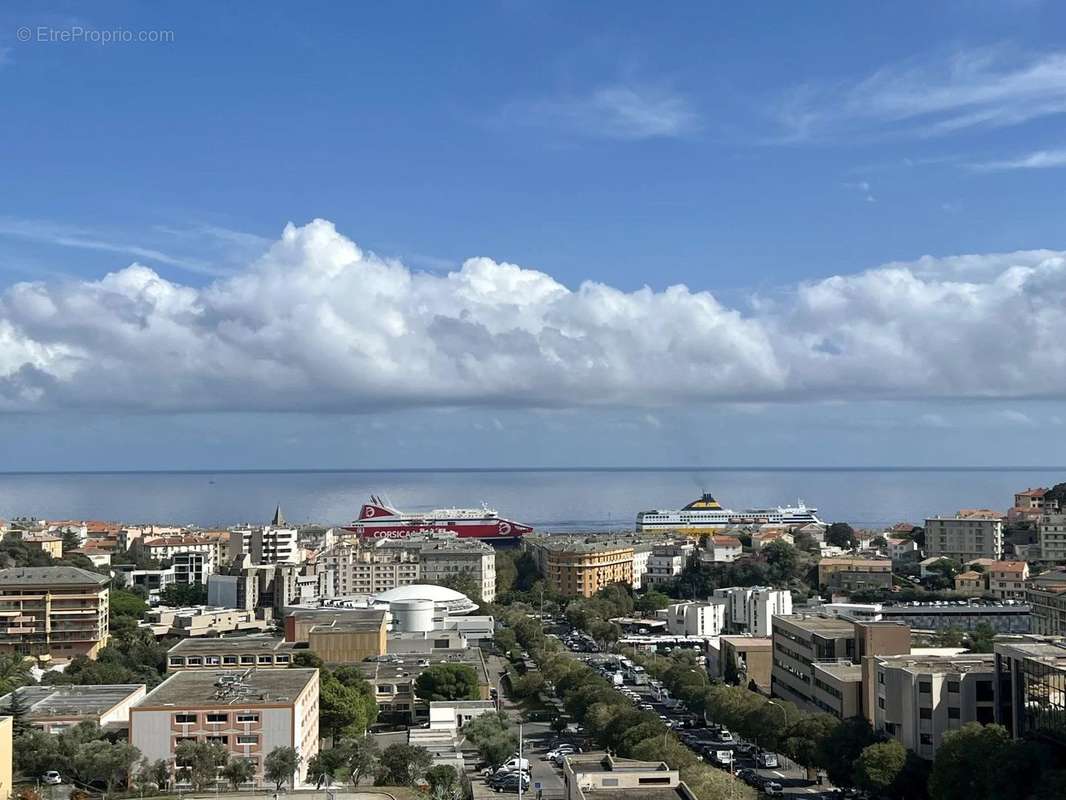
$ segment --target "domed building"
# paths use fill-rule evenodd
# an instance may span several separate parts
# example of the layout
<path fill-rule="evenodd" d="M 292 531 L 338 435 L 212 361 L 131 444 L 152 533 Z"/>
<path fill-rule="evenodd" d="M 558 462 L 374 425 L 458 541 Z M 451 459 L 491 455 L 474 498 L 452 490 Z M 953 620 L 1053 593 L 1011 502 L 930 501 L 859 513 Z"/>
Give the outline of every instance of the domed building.
<path fill-rule="evenodd" d="M 443 586 L 427 584 L 411 584 L 397 587 L 371 596 L 371 604 L 376 607 L 391 607 L 394 603 L 407 606 L 418 601 L 432 602 L 436 614 L 445 614 L 452 616 L 468 614 L 477 610 L 478 606 L 464 594 Z"/>

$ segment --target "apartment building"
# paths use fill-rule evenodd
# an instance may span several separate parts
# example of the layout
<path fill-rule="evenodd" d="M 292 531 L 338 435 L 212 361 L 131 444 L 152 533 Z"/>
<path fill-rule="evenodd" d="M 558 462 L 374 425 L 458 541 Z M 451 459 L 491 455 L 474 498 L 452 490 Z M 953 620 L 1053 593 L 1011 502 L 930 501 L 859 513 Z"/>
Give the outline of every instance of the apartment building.
<path fill-rule="evenodd" d="M 249 556 L 251 565 L 298 564 L 303 561 L 303 552 L 299 546 L 297 529 L 289 526 L 279 505 L 269 525 L 258 527 L 236 528 L 231 530 L 228 545 L 228 560 L 233 562 L 243 555 Z"/>
<path fill-rule="evenodd" d="M 1034 634 L 1049 636 L 1066 636 L 1066 569 L 1061 568 L 1043 573 L 1026 581 L 1026 601 L 1031 607 L 1031 624 L 1030 631 Z"/>
<path fill-rule="evenodd" d="M 1041 560 L 1048 561 L 1066 561 L 1066 513 L 1060 513 L 1056 511 L 1046 511 L 1040 516 L 1037 526 L 1038 540 Z"/>
<path fill-rule="evenodd" d="M 969 595 L 983 595 L 986 591 L 986 584 L 985 575 L 980 572 L 970 570 L 957 574 L 954 578 L 954 588 L 957 593 Z"/>
<path fill-rule="evenodd" d="M 792 613 L 792 598 L 790 590 L 756 586 L 754 587 L 729 587 L 715 590 L 712 597 L 726 601 L 726 628 L 733 633 L 747 633 L 753 636 L 770 636 L 772 628 L 772 618 L 776 615 L 788 615 Z"/>
<path fill-rule="evenodd" d="M 679 544 L 667 544 L 653 547 L 651 554 L 648 560 L 646 572 L 643 578 L 644 585 L 653 586 L 672 582 L 681 574 L 684 568 L 688 554 L 694 551 L 694 547 L 690 544 L 686 546 Z"/>
<path fill-rule="evenodd" d="M 856 622 L 841 618 L 818 615 L 792 615 L 773 617 L 773 663 L 771 677 L 771 691 L 774 696 L 789 700 L 809 710 L 824 711 L 845 718 L 861 713 L 866 701 L 863 696 L 863 662 L 872 655 L 909 653 L 910 649 L 910 631 L 907 626 L 882 622 Z"/>
<path fill-rule="evenodd" d="M 368 544 L 352 543 L 341 544 L 321 554 L 315 562 L 316 573 L 332 572 L 334 596 L 341 597 L 362 594 L 374 594 L 401 586 L 421 583 L 421 563 L 417 551 L 404 547 L 385 547 L 383 539 Z"/>
<path fill-rule="evenodd" d="M 988 558 L 998 561 L 1003 558 L 1003 516 L 995 511 L 983 510 L 961 510 L 953 517 L 938 517 L 925 519 L 926 539 L 925 553 L 930 557 L 947 557 L 962 563 L 982 558 Z"/>
<path fill-rule="evenodd" d="M 704 636 L 711 637 L 718 636 L 725 630 L 727 602 L 721 598 L 704 602 L 688 602 L 672 604 L 656 612 L 656 617 L 667 622 L 667 632 L 672 635 L 683 636 Z"/>
<path fill-rule="evenodd" d="M 58 559 L 62 558 L 63 552 L 63 541 L 62 537 L 45 531 L 23 531 L 20 536 L 21 541 L 30 548 L 39 550 L 53 558 Z"/>
<path fill-rule="evenodd" d="M 1026 562 L 1017 560 L 997 561 L 986 559 L 979 559 L 967 565 L 972 568 L 977 566 L 981 568 L 985 584 L 985 590 L 990 594 L 1001 600 L 1024 600 L 1026 596 L 1026 587 L 1025 583 L 1029 577 L 1029 567 Z"/>
<path fill-rule="evenodd" d="M 24 723 L 52 734 L 58 734 L 82 722 L 91 722 L 101 726 L 111 728 L 123 726 L 128 723 L 130 708 L 146 696 L 145 684 L 116 684 L 112 685 L 24 686 L 0 698 L 0 709 L 9 710 L 16 695 L 25 711 L 21 719 Z"/>
<path fill-rule="evenodd" d="M 995 721 L 995 657 L 991 654 L 967 654 L 948 656 L 903 654 L 891 656 L 874 656 L 872 668 L 874 702 L 866 715 L 876 731 L 883 731 L 919 756 L 931 760 L 945 735 L 970 722 L 988 724 Z"/>
<path fill-rule="evenodd" d="M 159 562 L 172 561 L 180 554 L 194 553 L 200 555 L 210 566 L 210 572 L 214 572 L 220 562 L 220 545 L 218 540 L 192 535 L 177 536 L 154 538 L 141 540 L 140 546 L 146 556 Z"/>
<path fill-rule="evenodd" d="M 218 563 L 212 553 L 193 551 L 177 552 L 172 559 L 172 569 L 174 573 L 175 583 L 184 584 L 195 584 L 206 585 L 209 576 L 215 572 Z"/>
<path fill-rule="evenodd" d="M 552 590 L 564 596 L 578 596 L 591 597 L 599 590 L 614 583 L 633 584 L 633 560 L 635 543 L 633 539 L 614 539 L 595 537 L 534 536 L 523 538 L 523 545 L 534 559 Z"/>
<path fill-rule="evenodd" d="M 833 591 L 858 591 L 866 589 L 890 589 L 892 585 L 892 560 L 882 558 L 849 557 L 830 557 L 821 559 L 818 563 L 818 585 Z"/>
<path fill-rule="evenodd" d="M 652 544 L 638 541 L 634 543 L 633 550 L 633 572 L 632 585 L 635 590 L 639 590 L 645 585 L 644 578 L 647 572 L 650 558 L 654 547 Z"/>
<path fill-rule="evenodd" d="M 0 618 L 4 627 L 0 627 L 0 653 L 41 656 L 50 656 L 54 659 L 67 660 L 79 655 L 95 658 L 100 649 L 107 644 L 109 625 L 109 577 L 75 567 L 57 566 L 53 567 L 22 567 L 0 570 Z"/>
<path fill-rule="evenodd" d="M 495 549 L 485 542 L 449 536 L 424 536 L 394 540 L 384 539 L 375 541 L 370 545 L 382 553 L 405 553 L 419 564 L 415 583 L 437 583 L 465 573 L 479 585 L 482 602 L 494 602 L 496 589 Z M 406 585 L 406 581 L 385 588 Z"/>
<path fill-rule="evenodd" d="M 998 637 L 994 643 L 996 702 L 996 722 L 1005 726 L 1014 738 L 1031 738 L 1048 740 L 1066 748 L 1066 638 L 1057 636 L 1023 635 Z"/>
<path fill-rule="evenodd" d="M 721 535 L 713 535 L 708 538 L 706 549 L 701 552 L 701 558 L 714 563 L 731 563 L 742 555 L 743 550 L 741 540 L 735 536 Z"/>
<path fill-rule="evenodd" d="M 249 759 L 255 768 L 255 782 L 264 781 L 264 758 L 277 747 L 293 747 L 299 756 L 296 780 L 304 780 L 309 761 L 319 750 L 319 671 L 315 669 L 287 669 L 266 668 L 250 670 L 187 670 L 175 672 L 131 709 L 129 740 L 148 761 L 163 760 L 174 767 L 176 747 L 184 741 L 200 741 L 222 745 L 232 757 Z"/>
<path fill-rule="evenodd" d="M 1037 488 L 1031 488 L 1014 494 L 1014 508 L 1020 510 L 1026 511 L 1031 510 L 1042 510 L 1045 506 L 1045 496 L 1048 490 L 1042 486 Z"/>
<path fill-rule="evenodd" d="M 215 607 L 236 608 L 270 614 L 274 618 L 281 618 L 287 608 L 313 598 L 327 598 L 333 596 L 333 578 L 330 572 L 316 573 L 311 565 L 284 564 L 254 565 L 249 563 L 250 556 L 238 556 L 238 561 L 229 567 L 227 574 L 208 576 L 208 605 Z"/>

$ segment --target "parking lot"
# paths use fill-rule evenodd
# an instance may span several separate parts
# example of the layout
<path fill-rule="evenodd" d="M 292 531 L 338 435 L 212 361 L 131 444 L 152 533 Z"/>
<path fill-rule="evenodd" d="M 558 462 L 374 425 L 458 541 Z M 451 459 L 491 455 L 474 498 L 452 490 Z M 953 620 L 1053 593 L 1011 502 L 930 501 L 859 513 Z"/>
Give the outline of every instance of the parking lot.
<path fill-rule="evenodd" d="M 732 773 L 749 785 L 769 796 L 798 796 L 808 800 L 840 798 L 845 794 L 825 783 L 809 780 L 806 769 L 795 764 L 782 755 L 758 750 L 757 743 L 745 741 L 718 726 L 690 714 L 678 703 L 670 699 L 645 676 L 639 684 L 629 680 L 615 687 L 640 709 L 656 713 L 665 725 L 675 730 L 682 742 L 706 763 Z M 595 666 L 610 657 L 598 654 L 598 648 L 585 636 L 572 632 L 559 637 L 575 656 Z M 600 672 L 611 680 L 617 670 L 604 668 Z M 859 796 L 852 792 L 848 797 Z"/>

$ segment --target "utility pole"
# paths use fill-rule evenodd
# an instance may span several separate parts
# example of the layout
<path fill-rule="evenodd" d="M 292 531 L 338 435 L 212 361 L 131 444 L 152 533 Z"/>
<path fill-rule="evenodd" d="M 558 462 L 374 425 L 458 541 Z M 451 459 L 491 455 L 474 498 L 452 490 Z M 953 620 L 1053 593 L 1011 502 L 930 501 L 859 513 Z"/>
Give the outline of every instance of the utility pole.
<path fill-rule="evenodd" d="M 523 769 L 523 738 L 522 725 L 519 724 L 518 762 L 518 800 L 522 800 L 522 786 L 525 773 Z"/>

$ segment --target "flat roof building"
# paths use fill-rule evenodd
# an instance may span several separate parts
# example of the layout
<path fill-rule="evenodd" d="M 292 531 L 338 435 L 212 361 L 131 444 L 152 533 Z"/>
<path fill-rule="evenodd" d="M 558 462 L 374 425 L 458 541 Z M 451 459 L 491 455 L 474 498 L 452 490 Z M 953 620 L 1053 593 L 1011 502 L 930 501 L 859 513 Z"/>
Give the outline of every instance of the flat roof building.
<path fill-rule="evenodd" d="M 681 780 L 678 771 L 670 768 L 665 762 L 645 761 L 616 757 L 602 751 L 567 755 L 563 763 L 563 776 L 566 800 L 664 800 L 695 800 L 695 796 Z"/>
<path fill-rule="evenodd" d="M 26 710 L 23 718 L 25 722 L 48 733 L 57 734 L 84 721 L 94 722 L 102 727 L 125 727 L 128 723 L 130 708 L 146 696 L 145 684 L 114 684 L 110 685 L 90 685 L 24 686 L 0 698 L 0 709 L 9 710 L 16 694 Z"/>
<path fill-rule="evenodd" d="M 1003 559 L 1003 515 L 987 510 L 961 510 L 953 517 L 938 517 L 925 519 L 926 554 L 931 557 L 946 557 L 964 563 L 980 558 Z"/>
<path fill-rule="evenodd" d="M 175 672 L 131 709 L 129 741 L 148 761 L 163 760 L 174 768 L 176 746 L 185 740 L 220 744 L 231 756 L 249 759 L 255 768 L 255 782 L 263 782 L 263 763 L 266 756 L 277 747 L 293 747 L 300 757 L 297 779 L 302 780 L 309 761 L 319 750 L 319 671 L 315 669 L 190 670 Z"/>
<path fill-rule="evenodd" d="M 431 653 L 400 653 L 383 656 L 356 665 L 373 687 L 381 718 L 405 724 L 429 720 L 429 703 L 416 696 L 414 686 L 419 674 L 433 665 L 441 663 L 465 664 L 473 668 L 477 677 L 480 699 L 490 700 L 492 684 L 486 663 L 479 648 L 457 650 L 436 650 Z"/>
<path fill-rule="evenodd" d="M 996 683 L 996 722 L 1005 726 L 1015 738 L 1037 738 L 1052 742 L 1061 747 L 1066 747 L 1066 637 L 1026 635 L 1022 636 L 998 637 L 994 643 Z"/>
<path fill-rule="evenodd" d="M 67 660 L 79 655 L 95 658 L 100 649 L 107 644 L 109 632 L 109 577 L 76 567 L 53 566 L 49 567 L 18 567 L 0 570 L 0 653 L 13 653 Z"/>

